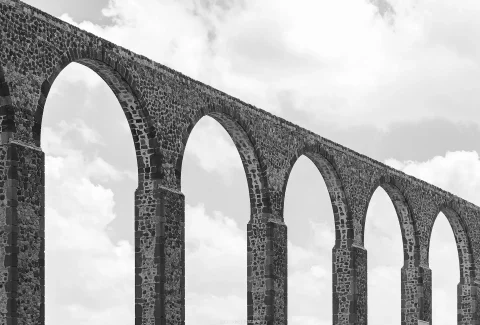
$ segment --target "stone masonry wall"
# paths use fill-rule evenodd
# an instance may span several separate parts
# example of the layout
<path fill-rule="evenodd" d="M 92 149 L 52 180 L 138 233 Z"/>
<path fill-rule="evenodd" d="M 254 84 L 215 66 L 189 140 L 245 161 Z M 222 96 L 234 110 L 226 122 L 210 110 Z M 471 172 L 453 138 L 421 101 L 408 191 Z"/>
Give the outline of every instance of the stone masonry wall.
<path fill-rule="evenodd" d="M 460 275 L 458 290 L 458 324 L 480 324 L 478 285 L 480 281 L 480 209 L 465 200 L 342 146 L 153 61 L 75 27 L 17 0 L 0 0 L 0 262 L 0 324 L 44 324 L 44 158 L 40 141 L 43 110 L 50 89 L 59 73 L 71 62 L 83 64 L 101 76 L 116 95 L 130 127 L 136 151 L 139 180 L 135 201 L 135 325 L 165 324 L 174 325 L 184 324 L 185 282 L 184 196 L 181 192 L 181 168 L 185 146 L 192 129 L 203 116 L 212 116 L 227 130 L 240 154 L 249 188 L 251 215 L 247 227 L 247 307 L 249 324 L 278 325 L 287 323 L 287 227 L 283 219 L 284 194 L 290 172 L 298 157 L 305 155 L 314 162 L 326 183 L 335 217 L 335 241 L 332 245 L 333 324 L 367 324 L 367 252 L 363 246 L 366 211 L 373 193 L 380 186 L 386 190 L 395 207 L 401 228 L 405 262 L 402 268 L 402 325 L 416 325 L 420 320 L 431 324 L 431 271 L 427 265 L 431 229 L 440 210 L 445 213 L 455 234 L 460 260 Z"/>

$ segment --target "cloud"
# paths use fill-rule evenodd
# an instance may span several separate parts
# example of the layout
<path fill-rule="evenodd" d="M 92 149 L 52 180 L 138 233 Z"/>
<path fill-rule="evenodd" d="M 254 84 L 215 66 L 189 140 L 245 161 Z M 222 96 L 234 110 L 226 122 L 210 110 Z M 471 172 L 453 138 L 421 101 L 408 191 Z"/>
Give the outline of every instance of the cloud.
<path fill-rule="evenodd" d="M 87 21 L 76 23 L 66 13 L 60 17 L 66 21 L 144 55 L 262 108 L 280 114 L 285 91 L 289 93 L 289 109 L 307 112 L 314 120 L 335 123 L 345 126 L 369 124 L 384 129 L 394 121 L 417 121 L 425 118 L 440 117 L 453 121 L 480 120 L 475 103 L 480 100 L 480 85 L 476 81 L 480 73 L 480 65 L 477 59 L 480 47 L 474 40 L 480 37 L 479 4 L 472 0 L 467 1 L 460 6 L 452 0 L 433 1 L 395 0 L 379 2 L 338 0 L 334 2 L 302 0 L 293 8 L 287 0 L 245 1 L 197 1 L 145 0 L 142 5 L 126 0 L 111 1 L 102 14 L 115 22 L 108 26 L 100 26 Z"/>
<path fill-rule="evenodd" d="M 287 246 L 289 262 L 289 266 L 292 268 L 300 267 L 304 266 L 305 263 L 309 263 L 315 256 L 314 252 L 305 248 L 295 245 L 290 241 L 288 241 Z"/>
<path fill-rule="evenodd" d="M 332 301 L 331 294 L 326 295 L 327 292 L 331 292 L 332 282 L 332 275 L 331 252 L 334 242 L 334 236 L 327 225 L 321 222 L 317 224 L 308 218 L 309 223 L 313 229 L 313 243 L 309 244 L 305 247 L 294 244 L 288 240 L 288 292 L 289 318 L 288 322 L 294 325 L 307 324 L 331 324 L 331 319 Z"/>
<path fill-rule="evenodd" d="M 375 268 L 369 268 L 368 279 L 368 286 L 369 316 L 368 314 L 369 323 L 375 324 L 392 323 L 396 323 L 400 322 L 401 316 L 400 312 L 401 308 L 401 285 L 400 268 L 388 266 L 379 266 Z"/>
<path fill-rule="evenodd" d="M 314 322 L 324 324 L 331 323 L 332 300 L 331 297 L 332 277 L 330 260 L 317 257 L 309 264 L 315 264 L 310 267 L 306 265 L 300 269 L 300 267 L 290 272 L 288 278 L 288 296 L 289 318 L 289 324 L 300 325 L 304 321 Z"/>
<path fill-rule="evenodd" d="M 185 253 L 186 257 L 186 321 L 200 325 L 223 324 L 228 321 L 246 320 L 246 290 L 247 278 L 246 274 L 247 256 L 246 232 L 240 229 L 234 220 L 218 212 L 214 212 L 213 216 L 206 215 L 204 205 L 191 206 L 186 205 L 185 235 L 186 245 Z"/>
<path fill-rule="evenodd" d="M 111 179 L 117 181 L 122 179 L 125 177 L 135 180 L 137 179 L 137 175 L 132 172 L 123 171 L 121 172 L 101 158 L 97 156 L 88 164 L 85 173 L 89 176 L 94 179 L 99 179 L 97 180 L 105 182 Z"/>
<path fill-rule="evenodd" d="M 74 123 L 68 123 L 63 120 L 57 125 L 55 129 L 48 127 L 42 127 L 42 147 L 46 155 L 46 163 L 49 172 L 52 178 L 57 179 L 86 177 L 100 182 L 115 181 L 119 181 L 128 178 L 135 180 L 137 176 L 133 173 L 129 171 L 121 171 L 95 154 L 91 160 L 85 157 L 83 152 L 74 148 L 75 140 L 75 135 L 79 135 L 83 142 L 90 145 L 105 145 L 104 141 L 98 133 L 86 125 L 84 121 L 80 119 L 76 119 Z"/>
<path fill-rule="evenodd" d="M 46 133 L 46 148 L 53 148 L 55 152 L 69 156 L 50 156 L 50 152 L 44 147 L 46 154 L 46 261 L 46 282 L 47 290 L 45 303 L 51 307 L 47 310 L 46 321 L 60 324 L 68 320 L 68 324 L 77 325 L 96 323 L 108 324 L 113 322 L 119 324 L 129 319 L 132 323 L 134 319 L 134 301 L 128 298 L 134 297 L 134 268 L 133 247 L 126 241 L 121 241 L 116 245 L 108 238 L 105 228 L 115 217 L 113 210 L 115 204 L 112 190 L 99 184 L 94 184 L 90 178 L 101 177 L 102 170 L 97 170 L 95 175 L 82 174 L 76 169 L 83 167 L 89 169 L 89 164 L 83 160 L 83 153 L 66 145 L 61 133 L 66 130 L 64 134 L 77 129 L 66 124 L 61 124 L 59 134 L 50 129 Z M 63 151 L 55 150 L 56 145 L 63 147 Z"/>
<path fill-rule="evenodd" d="M 62 142 L 66 142 L 67 148 L 72 146 L 71 139 L 66 140 L 62 138 L 68 134 L 72 135 L 72 131 L 76 131 L 85 144 L 105 145 L 101 136 L 98 132 L 86 125 L 86 123 L 81 118 L 76 118 L 73 123 L 68 123 L 64 120 L 61 120 L 56 126 L 59 130 L 54 132 L 51 127 L 42 127 L 42 148 L 46 151 L 50 152 L 53 154 L 60 154 L 65 152 L 65 147 Z"/>
<path fill-rule="evenodd" d="M 140 5 L 132 1 L 124 0 L 109 1 L 109 6 L 102 11 L 103 15 L 112 19 L 115 25 L 102 26 L 86 21 L 77 24 L 68 14 L 61 15 L 60 19 L 112 41 L 119 45 L 125 46 L 134 51 L 146 55 L 174 68 L 178 67 L 189 75 L 197 76 L 202 63 L 202 59 L 208 52 L 208 31 L 201 19 L 192 12 L 193 7 L 185 2 L 182 3 L 168 0 L 164 1 L 146 0 Z M 150 38 L 154 30 L 155 39 Z M 190 59 L 195 56 L 195 60 Z"/>
<path fill-rule="evenodd" d="M 123 306 L 117 306 L 93 313 L 92 311 L 80 304 L 74 304 L 67 306 L 66 310 L 72 317 L 72 321 L 76 324 L 80 325 L 99 324 L 119 324 L 126 323 L 130 318 L 132 322 L 134 321 L 132 308 L 126 308 Z M 50 317 L 46 317 L 46 322 L 50 323 L 49 320 Z"/>
<path fill-rule="evenodd" d="M 330 252 L 332 248 L 335 244 L 335 235 L 331 226 L 325 222 L 316 222 L 311 219 L 307 219 L 314 232 L 314 245 L 319 248 L 326 250 Z"/>
<path fill-rule="evenodd" d="M 245 292 L 245 298 L 234 295 L 222 296 L 215 296 L 210 294 L 188 293 L 186 295 L 186 305 L 188 309 L 186 309 L 186 322 L 194 323 L 200 325 L 233 325 L 246 324 L 246 289 Z"/>

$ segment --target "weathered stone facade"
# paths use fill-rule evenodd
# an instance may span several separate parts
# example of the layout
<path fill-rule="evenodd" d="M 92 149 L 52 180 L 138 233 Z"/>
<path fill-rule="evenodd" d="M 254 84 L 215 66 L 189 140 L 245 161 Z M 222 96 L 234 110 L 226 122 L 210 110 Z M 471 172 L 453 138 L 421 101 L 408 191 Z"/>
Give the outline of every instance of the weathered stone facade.
<path fill-rule="evenodd" d="M 335 242 L 332 251 L 333 324 L 367 324 L 367 250 L 363 247 L 365 216 L 370 199 L 377 186 L 384 188 L 394 203 L 402 233 L 405 263 L 402 269 L 402 324 L 431 323 L 432 306 L 431 289 L 432 273 L 428 265 L 429 240 L 433 224 L 440 210 L 446 215 L 453 229 L 460 259 L 460 277 L 458 287 L 458 324 L 480 324 L 478 287 L 480 270 L 480 208 L 447 192 L 362 155 L 152 61 L 68 24 L 17 0 L 0 0 L 0 120 L 1 124 L 0 162 L 0 325 L 44 324 L 44 251 L 45 247 L 44 214 L 44 155 L 39 144 L 44 103 L 56 77 L 71 61 L 83 64 L 98 73 L 115 93 L 129 123 L 137 155 L 139 182 L 135 197 L 135 325 L 184 324 L 185 282 L 184 198 L 180 186 L 182 160 L 186 142 L 193 127 L 205 115 L 213 117 L 228 131 L 240 153 L 250 192 L 251 216 L 247 226 L 248 239 L 247 250 L 248 261 L 247 306 L 249 324 L 278 325 L 287 323 L 287 228 L 283 219 L 284 195 L 289 174 L 298 157 L 305 155 L 314 162 L 326 182 L 335 217 Z"/>

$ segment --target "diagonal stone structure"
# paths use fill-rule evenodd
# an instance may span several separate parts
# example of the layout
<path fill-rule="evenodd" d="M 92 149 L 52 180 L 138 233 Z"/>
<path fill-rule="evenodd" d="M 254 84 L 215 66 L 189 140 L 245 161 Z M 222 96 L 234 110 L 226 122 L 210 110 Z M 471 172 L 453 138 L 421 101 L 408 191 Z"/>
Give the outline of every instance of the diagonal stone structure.
<path fill-rule="evenodd" d="M 432 324 L 432 275 L 428 258 L 430 235 L 436 216 L 442 211 L 450 222 L 458 247 L 460 275 L 458 287 L 458 324 L 480 324 L 478 287 L 480 282 L 480 209 L 463 199 L 385 165 L 159 64 L 66 23 L 18 0 L 0 0 L 0 325 L 44 324 L 45 294 L 44 274 L 45 224 L 44 206 L 45 160 L 40 141 L 43 108 L 56 77 L 71 61 L 83 64 L 101 76 L 116 95 L 129 124 L 136 151 L 139 184 L 135 194 L 135 325 L 180 325 L 185 323 L 185 205 L 180 183 L 184 149 L 191 130 L 204 115 L 215 119 L 227 130 L 240 154 L 249 188 L 251 213 L 247 228 L 247 296 L 248 324 L 269 325 L 287 324 L 287 228 L 283 218 L 284 195 L 290 171 L 298 158 L 304 155 L 314 162 L 326 183 L 334 212 L 335 236 L 332 251 L 332 271 L 333 321 L 334 325 L 367 324 L 367 252 L 363 245 L 365 217 L 370 198 L 377 187 L 385 189 L 395 206 L 403 238 L 404 264 L 401 270 L 402 325 Z"/>

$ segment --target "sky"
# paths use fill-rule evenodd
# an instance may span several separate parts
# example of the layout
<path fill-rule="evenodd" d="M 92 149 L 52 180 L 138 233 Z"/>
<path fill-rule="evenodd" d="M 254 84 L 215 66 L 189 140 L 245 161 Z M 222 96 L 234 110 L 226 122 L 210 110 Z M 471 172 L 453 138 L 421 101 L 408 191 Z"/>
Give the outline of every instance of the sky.
<path fill-rule="evenodd" d="M 26 2 L 57 17 L 306 128 L 318 134 L 480 205 L 480 161 L 478 156 L 480 132 L 480 54 L 480 5 L 477 1 L 431 0 L 298 0 L 293 4 L 284 0 L 73 0 L 30 0 Z M 72 62 L 55 80 L 45 106 L 41 140 L 46 159 L 46 325 L 134 324 L 134 193 L 137 183 L 135 152 L 127 122 L 112 91 L 93 71 Z M 182 191 L 186 197 L 186 324 L 221 325 L 246 324 L 246 227 L 249 217 L 248 189 L 240 158 L 226 131 L 214 120 L 205 116 L 195 127 L 188 141 L 182 167 Z M 334 218 L 324 180 L 312 162 L 302 156 L 293 168 L 287 185 L 284 217 L 288 228 L 288 321 L 290 325 L 331 325 L 331 250 L 334 245 Z M 401 234 L 394 207 L 383 189 L 376 189 L 366 216 L 365 246 L 368 252 L 368 317 L 370 325 L 400 324 L 400 270 L 403 263 Z M 459 280 L 458 258 L 453 234 L 446 218 L 440 213 L 435 223 L 431 240 L 430 265 L 433 275 L 433 324 L 438 325 L 456 324 L 456 286 Z"/>

